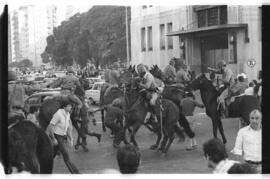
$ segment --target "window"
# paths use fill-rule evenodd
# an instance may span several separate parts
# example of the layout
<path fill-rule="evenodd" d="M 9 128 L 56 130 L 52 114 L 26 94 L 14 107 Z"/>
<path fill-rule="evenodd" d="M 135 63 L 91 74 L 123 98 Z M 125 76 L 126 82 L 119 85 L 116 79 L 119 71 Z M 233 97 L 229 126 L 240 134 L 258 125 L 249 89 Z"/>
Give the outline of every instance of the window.
<path fill-rule="evenodd" d="M 144 51 L 146 50 L 145 37 L 145 28 L 141 28 L 141 50 Z"/>
<path fill-rule="evenodd" d="M 167 48 L 169 49 L 173 49 L 173 37 L 172 36 L 168 36 L 167 39 Z M 167 26 L 167 33 L 172 32 L 172 23 L 168 23 Z"/>
<path fill-rule="evenodd" d="M 165 50 L 165 26 L 166 25 L 162 24 L 160 26 L 160 50 Z"/>
<path fill-rule="evenodd" d="M 227 24 L 227 6 L 220 6 L 212 8 L 197 11 L 198 27 L 204 27 L 216 25 Z"/>
<path fill-rule="evenodd" d="M 148 51 L 152 51 L 153 50 L 152 41 L 152 26 L 150 26 L 146 29 L 148 30 L 148 35 L 147 37 L 148 41 L 147 39 L 148 44 L 147 42 L 148 46 Z"/>

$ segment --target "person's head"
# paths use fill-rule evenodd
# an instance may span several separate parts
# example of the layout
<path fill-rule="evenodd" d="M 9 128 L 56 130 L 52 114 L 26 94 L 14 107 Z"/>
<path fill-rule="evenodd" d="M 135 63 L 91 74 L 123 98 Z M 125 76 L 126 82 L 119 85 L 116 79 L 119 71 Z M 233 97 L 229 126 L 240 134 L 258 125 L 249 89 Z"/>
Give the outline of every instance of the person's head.
<path fill-rule="evenodd" d="M 223 71 L 224 71 L 224 70 L 226 66 L 226 62 L 223 60 L 218 63 L 218 68 Z"/>
<path fill-rule="evenodd" d="M 171 66 L 175 66 L 175 62 L 174 59 L 171 59 L 169 62 L 169 63 Z"/>
<path fill-rule="evenodd" d="M 61 104 L 60 108 L 65 110 L 67 112 L 71 112 L 72 106 L 71 102 L 67 101 L 68 100 L 63 100 L 61 103 Z"/>
<path fill-rule="evenodd" d="M 210 80 L 214 80 L 215 78 L 215 73 L 211 72 L 210 75 Z"/>
<path fill-rule="evenodd" d="M 185 71 L 187 71 L 187 66 L 188 65 L 184 64 L 180 67 Z"/>
<path fill-rule="evenodd" d="M 239 77 L 238 75 L 238 81 L 240 82 L 244 82 L 244 78 L 241 74 Z"/>
<path fill-rule="evenodd" d="M 254 82 L 250 82 L 249 85 L 249 87 L 254 87 Z"/>
<path fill-rule="evenodd" d="M 39 112 L 39 108 L 36 106 L 30 106 L 29 111 L 31 114 L 37 114 Z"/>
<path fill-rule="evenodd" d="M 75 73 L 72 67 L 71 66 L 67 68 L 67 75 L 73 75 Z"/>
<path fill-rule="evenodd" d="M 215 168 L 215 167 L 220 161 L 224 160 L 229 157 L 228 156 L 225 146 L 220 139 L 216 138 L 214 138 L 207 141 L 203 144 L 203 149 L 204 155 L 208 161 L 208 167 L 211 168 Z"/>
<path fill-rule="evenodd" d="M 262 114 L 261 113 L 258 109 L 254 109 L 256 110 L 251 111 L 249 116 L 250 126 L 251 128 L 255 130 L 259 130 L 261 127 Z"/>
<path fill-rule="evenodd" d="M 119 148 L 117 152 L 117 160 L 119 168 L 121 173 L 126 174 L 136 173 L 139 165 L 140 163 L 140 153 L 136 147 L 131 145 L 126 145 L 126 146 Z"/>
<path fill-rule="evenodd" d="M 140 76 L 143 76 L 146 72 L 146 70 L 145 65 L 141 64 L 140 64 L 137 66 L 137 70 Z"/>
<path fill-rule="evenodd" d="M 246 163 L 238 163 L 234 164 L 228 171 L 228 174 L 255 174 L 256 172 L 256 170 L 248 164 Z"/>
<path fill-rule="evenodd" d="M 120 68 L 120 64 L 118 62 L 114 62 L 113 65 L 113 69 L 117 69 L 116 70 Z"/>

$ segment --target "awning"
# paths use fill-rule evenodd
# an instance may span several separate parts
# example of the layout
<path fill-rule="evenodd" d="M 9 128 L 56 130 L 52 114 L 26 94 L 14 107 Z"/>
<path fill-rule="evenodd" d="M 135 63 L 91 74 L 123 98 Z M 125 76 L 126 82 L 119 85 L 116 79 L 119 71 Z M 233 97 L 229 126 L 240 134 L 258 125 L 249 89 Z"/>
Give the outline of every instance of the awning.
<path fill-rule="evenodd" d="M 166 35 L 169 36 L 182 36 L 186 35 L 197 34 L 207 32 L 211 32 L 225 30 L 233 29 L 238 28 L 246 28 L 247 30 L 248 24 L 222 24 L 224 25 L 209 26 L 207 27 L 195 28 L 187 30 L 182 30 L 170 32 Z"/>

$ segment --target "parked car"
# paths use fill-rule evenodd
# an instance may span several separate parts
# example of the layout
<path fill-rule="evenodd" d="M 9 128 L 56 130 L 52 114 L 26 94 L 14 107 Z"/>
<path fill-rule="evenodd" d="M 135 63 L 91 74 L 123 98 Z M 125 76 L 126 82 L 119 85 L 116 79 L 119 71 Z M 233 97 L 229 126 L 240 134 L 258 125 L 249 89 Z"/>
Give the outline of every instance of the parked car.
<path fill-rule="evenodd" d="M 100 94 L 101 86 L 106 82 L 98 82 L 94 83 L 94 84 L 91 89 L 85 91 L 85 96 L 89 101 L 90 104 L 99 104 L 100 100 Z"/>
<path fill-rule="evenodd" d="M 89 82 L 89 89 L 91 89 L 96 82 L 104 82 L 104 80 L 99 77 L 95 77 L 97 78 L 86 78 Z"/>
<path fill-rule="evenodd" d="M 24 109 L 28 114 L 29 112 L 30 106 L 35 106 L 40 107 L 44 100 L 49 98 L 60 94 L 60 92 L 61 91 L 55 90 L 53 91 L 48 91 L 35 93 L 30 96 L 25 100 L 24 105 Z"/>

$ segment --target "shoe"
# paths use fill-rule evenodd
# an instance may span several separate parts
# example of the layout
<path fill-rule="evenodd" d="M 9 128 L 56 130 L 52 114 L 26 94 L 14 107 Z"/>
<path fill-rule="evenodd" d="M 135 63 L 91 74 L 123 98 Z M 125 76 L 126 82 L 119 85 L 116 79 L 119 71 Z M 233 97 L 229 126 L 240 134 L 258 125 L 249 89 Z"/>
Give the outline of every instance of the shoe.
<path fill-rule="evenodd" d="M 98 143 L 100 143 L 101 139 L 101 134 L 99 134 L 97 135 Z"/>

